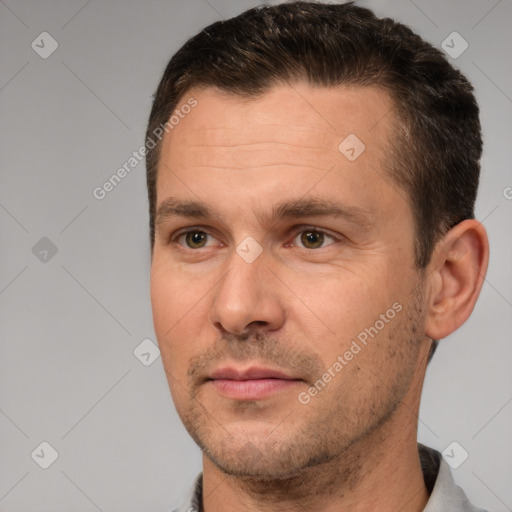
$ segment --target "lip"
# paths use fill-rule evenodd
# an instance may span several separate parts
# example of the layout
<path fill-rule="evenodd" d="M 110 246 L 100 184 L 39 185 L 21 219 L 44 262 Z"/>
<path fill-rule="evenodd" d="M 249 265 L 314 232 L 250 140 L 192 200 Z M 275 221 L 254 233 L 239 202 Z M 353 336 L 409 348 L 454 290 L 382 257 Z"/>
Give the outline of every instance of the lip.
<path fill-rule="evenodd" d="M 249 380 L 268 379 L 295 380 L 300 380 L 281 371 L 273 369 L 254 366 L 244 370 L 238 370 L 232 367 L 226 367 L 220 368 L 211 373 L 210 378 L 211 380 L 223 379 L 241 381 Z"/>
<path fill-rule="evenodd" d="M 225 397 L 240 400 L 253 400 L 262 399 L 291 388 L 303 380 L 289 375 L 279 370 L 260 367 L 251 367 L 244 370 L 240 370 L 230 367 L 224 367 L 216 370 L 211 374 L 209 380 L 216 391 Z"/>

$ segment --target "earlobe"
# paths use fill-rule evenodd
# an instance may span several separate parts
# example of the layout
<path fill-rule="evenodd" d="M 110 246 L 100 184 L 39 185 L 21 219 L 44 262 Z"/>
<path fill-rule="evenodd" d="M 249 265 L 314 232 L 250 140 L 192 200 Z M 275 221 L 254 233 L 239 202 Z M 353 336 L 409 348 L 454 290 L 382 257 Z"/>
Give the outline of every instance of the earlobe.
<path fill-rule="evenodd" d="M 465 322 L 472 312 L 482 287 L 487 269 L 489 256 L 489 248 L 487 234 L 482 224 L 474 219 L 468 219 L 456 225 L 438 242 L 428 269 L 427 280 L 429 284 L 429 293 L 427 301 L 426 322 L 425 331 L 427 336 L 438 340 L 444 338 L 453 332 Z"/>

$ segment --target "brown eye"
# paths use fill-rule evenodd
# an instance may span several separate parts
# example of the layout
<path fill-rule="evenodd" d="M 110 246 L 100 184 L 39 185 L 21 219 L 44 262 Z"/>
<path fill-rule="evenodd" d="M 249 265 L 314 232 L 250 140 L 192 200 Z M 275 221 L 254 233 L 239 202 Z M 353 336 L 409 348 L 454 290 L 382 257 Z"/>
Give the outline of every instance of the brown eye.
<path fill-rule="evenodd" d="M 294 239 L 294 244 L 301 247 L 308 249 L 318 249 L 323 248 L 337 241 L 334 237 L 320 230 L 313 229 L 304 229 L 300 232 L 298 232 Z"/>
<path fill-rule="evenodd" d="M 183 234 L 187 247 L 194 249 L 200 248 L 204 247 L 207 239 L 207 233 L 200 231 L 190 231 Z"/>
<path fill-rule="evenodd" d="M 315 249 L 321 247 L 324 241 L 324 234 L 320 232 L 314 231 L 304 231 L 301 235 L 301 241 L 306 248 Z"/>

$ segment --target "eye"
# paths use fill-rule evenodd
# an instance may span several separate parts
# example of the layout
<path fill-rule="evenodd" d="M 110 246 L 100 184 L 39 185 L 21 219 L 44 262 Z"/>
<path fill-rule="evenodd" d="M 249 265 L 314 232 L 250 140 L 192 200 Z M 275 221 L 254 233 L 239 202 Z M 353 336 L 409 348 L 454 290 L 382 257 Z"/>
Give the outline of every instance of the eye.
<path fill-rule="evenodd" d="M 303 248 L 310 249 L 319 249 L 338 241 L 335 237 L 321 230 L 312 228 L 306 228 L 297 233 L 293 239 L 293 245 L 302 245 Z M 178 234 L 171 239 L 171 243 L 177 244 L 183 248 L 195 250 L 205 248 L 215 244 L 207 242 L 209 238 L 215 240 L 213 236 L 201 229 L 189 229 Z M 325 243 L 330 241 L 330 243 Z"/>
<path fill-rule="evenodd" d="M 304 230 L 303 230 L 296 235 L 294 239 L 294 243 L 298 238 L 303 246 L 308 249 L 318 249 L 323 247 L 325 241 L 329 239 L 333 241 L 334 244 L 337 241 L 334 237 L 320 230 L 309 228 Z"/>
<path fill-rule="evenodd" d="M 210 235 L 204 231 L 196 229 L 191 229 L 180 234 L 173 238 L 172 242 L 177 243 L 180 245 L 189 249 L 200 249 L 208 246 L 207 243 L 208 238 Z M 184 239 L 184 244 L 179 241 Z"/>

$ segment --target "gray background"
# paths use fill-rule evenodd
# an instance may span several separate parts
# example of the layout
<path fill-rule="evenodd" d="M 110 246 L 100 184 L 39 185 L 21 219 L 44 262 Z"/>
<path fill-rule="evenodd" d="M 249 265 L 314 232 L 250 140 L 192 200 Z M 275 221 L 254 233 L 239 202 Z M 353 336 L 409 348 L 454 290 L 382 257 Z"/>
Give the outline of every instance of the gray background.
<path fill-rule="evenodd" d="M 173 408 L 160 357 L 147 367 L 132 352 L 146 338 L 154 340 L 149 296 L 149 256 L 144 163 L 139 165 L 101 201 L 93 198 L 92 190 L 101 185 L 142 145 L 152 96 L 169 57 L 183 42 L 207 24 L 236 14 L 258 2 L 217 0 L 164 1 L 78 0 L 68 1 L 0 0 L 0 157 L 1 175 L 0 198 L 1 253 L 0 278 L 0 511 L 167 511 L 177 504 L 200 468 L 200 453 L 183 428 Z M 471 320 L 443 342 L 428 370 L 420 413 L 419 440 L 442 451 L 455 440 L 470 456 L 452 473 L 474 503 L 493 511 L 511 510 L 512 343 L 512 246 L 510 232 L 512 212 L 511 140 L 512 82 L 510 57 L 512 9 L 511 0 L 377 1 L 360 2 L 409 25 L 437 47 L 455 30 L 470 44 L 461 56 L 452 60 L 473 82 L 481 108 L 485 144 L 477 217 L 487 228 L 492 246 L 489 273 Z M 46 30 L 60 45 L 53 54 L 44 60 L 30 46 Z M 37 465 L 50 456 L 48 449 L 31 458 L 32 452 L 45 440 L 60 454 L 47 470 Z"/>

